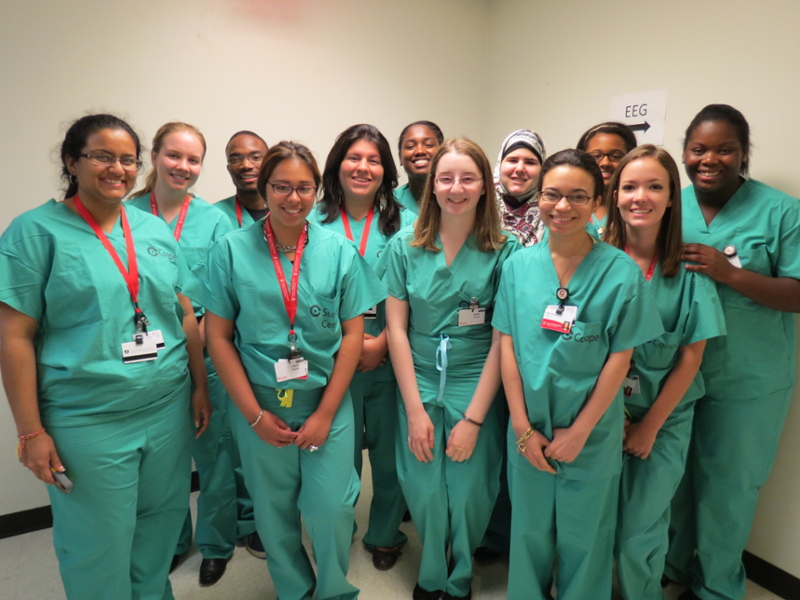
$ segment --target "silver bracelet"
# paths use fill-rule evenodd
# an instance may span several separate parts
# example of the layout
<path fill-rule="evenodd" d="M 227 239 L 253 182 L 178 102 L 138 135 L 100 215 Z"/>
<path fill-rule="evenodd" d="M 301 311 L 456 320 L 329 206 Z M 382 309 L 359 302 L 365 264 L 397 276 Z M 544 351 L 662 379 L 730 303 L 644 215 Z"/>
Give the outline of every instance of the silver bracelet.
<path fill-rule="evenodd" d="M 263 415 L 263 414 L 264 411 L 262 409 L 259 413 L 259 414 L 255 420 L 251 423 L 249 425 L 253 428 L 259 423 Z"/>

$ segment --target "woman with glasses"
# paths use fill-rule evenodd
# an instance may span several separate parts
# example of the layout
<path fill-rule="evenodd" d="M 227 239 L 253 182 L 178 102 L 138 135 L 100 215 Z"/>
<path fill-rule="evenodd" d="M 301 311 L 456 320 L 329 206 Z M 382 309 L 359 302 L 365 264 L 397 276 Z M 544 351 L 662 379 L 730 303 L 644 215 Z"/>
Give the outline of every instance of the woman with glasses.
<path fill-rule="evenodd" d="M 190 481 L 190 439 L 206 431 L 210 414 L 200 336 L 187 294 L 198 295 L 180 249 L 169 229 L 154 216 L 125 208 L 122 201 L 136 183 L 140 161 L 140 139 L 127 123 L 112 115 L 96 114 L 81 118 L 70 126 L 61 147 L 62 175 L 68 185 L 63 203 L 53 200 L 16 218 L 0 238 L 0 361 L 5 389 L 19 434 L 19 460 L 48 486 L 53 514 L 53 538 L 66 594 L 69 599 L 142 598 L 173 598 L 167 577 L 170 561 L 188 505 Z"/>
<path fill-rule="evenodd" d="M 537 133 L 526 129 L 515 131 L 508 135 L 502 144 L 494 170 L 494 184 L 496 189 L 498 210 L 501 218 L 501 227 L 516 236 L 521 244 L 526 247 L 541 241 L 544 233 L 544 226 L 540 219 L 537 193 L 537 186 L 542 164 L 546 157 L 546 152 L 543 141 Z"/>
<path fill-rule="evenodd" d="M 701 368 L 706 394 L 697 402 L 686 474 L 673 503 L 672 534 L 666 572 L 671 580 L 692 586 L 682 597 L 743 598 L 745 593 L 745 573 L 741 558 L 750 530 L 760 490 L 772 466 L 796 381 L 796 333 L 794 313 L 800 312 L 800 207 L 797 199 L 748 177 L 751 149 L 749 124 L 740 111 L 728 105 L 715 104 L 704 107 L 689 124 L 684 142 L 683 163 L 691 184 L 683 190 L 684 259 L 688 270 L 708 275 L 715 282 L 727 324 L 727 337 L 709 340 Z"/>
<path fill-rule="evenodd" d="M 513 505 L 508 594 L 509 600 L 549 599 L 556 565 L 556 586 L 559 599 L 610 598 L 611 592 L 612 554 L 623 435 L 623 407 L 621 387 L 634 347 L 657 337 L 663 331 L 658 317 L 650 309 L 653 300 L 637 267 L 624 253 L 594 239 L 584 228 L 602 198 L 603 178 L 596 161 L 585 152 L 569 149 L 557 153 L 546 160 L 539 179 L 540 214 L 549 232 L 547 240 L 513 256 L 502 271 L 493 323 L 500 335 L 502 377 L 511 417 L 509 436 L 509 485 Z"/>
<path fill-rule="evenodd" d="M 265 155 L 258 181 L 258 192 L 266 199 L 270 212 L 265 219 L 226 235 L 212 250 L 206 294 L 208 348 L 221 379 L 237 409 L 231 411 L 231 425 L 238 443 L 247 486 L 253 498 L 256 524 L 267 554 L 267 564 L 279 598 L 355 599 L 359 591 L 346 580 L 356 500 L 360 486 L 353 464 L 354 442 L 353 410 L 348 388 L 361 356 L 364 334 L 364 313 L 384 299 L 385 289 L 351 242 L 306 220 L 314 205 L 321 178 L 311 151 L 298 143 L 283 141 L 272 147 Z M 302 543 L 301 516 L 310 537 L 317 567 L 317 577 Z"/>
<path fill-rule="evenodd" d="M 441 129 L 433 122 L 423 120 L 414 122 L 406 126 L 401 132 L 398 143 L 398 150 L 401 163 L 408 177 L 408 183 L 397 188 L 394 193 L 397 201 L 414 215 L 419 215 L 425 183 L 430 170 L 432 157 L 444 139 Z"/>
<path fill-rule="evenodd" d="M 637 146 L 635 134 L 628 126 L 617 122 L 604 122 L 589 129 L 582 135 L 577 144 L 576 148 L 590 154 L 597 162 L 601 171 L 605 188 L 608 189 L 611 177 L 616 170 L 619 163 L 625 155 Z M 587 226 L 587 230 L 598 240 L 602 237 L 605 227 L 611 201 L 606 197 L 595 209 Z"/>
<path fill-rule="evenodd" d="M 630 369 L 623 384 L 626 418 L 615 555 L 620 590 L 625 600 L 664 600 L 661 583 L 667 547 L 670 502 L 683 475 L 689 444 L 695 402 L 703 393 L 702 378 L 697 377 L 707 340 L 725 334 L 725 324 L 716 290 L 710 279 L 685 269 L 681 263 L 682 246 L 680 182 L 677 165 L 666 150 L 643 144 L 624 157 L 612 177 L 609 191 L 612 202 L 604 241 L 627 253 L 639 267 L 654 297 L 665 334 L 634 349 Z"/>
<path fill-rule="evenodd" d="M 393 568 L 408 537 L 399 529 L 406 507 L 397 477 L 395 453 L 397 385 L 392 368 L 387 359 L 385 303 L 381 302 L 364 313 L 364 339 L 362 353 L 350 387 L 355 419 L 355 465 L 360 478 L 362 469 L 362 450 L 365 434 L 372 472 L 373 490 L 368 529 L 363 538 L 363 544 L 373 555 L 373 564 L 379 571 Z M 346 237 L 354 243 L 368 264 L 374 268 L 390 239 L 402 228 L 413 223 L 415 215 L 398 204 L 393 195 L 397 182 L 397 174 L 388 142 L 375 126 L 361 124 L 350 127 L 338 136 L 328 156 L 322 177 L 323 191 L 321 200 L 310 217 L 322 227 Z"/>
<path fill-rule="evenodd" d="M 151 153 L 152 171 L 148 174 L 145 187 L 126 204 L 160 218 L 168 225 L 181 248 L 200 288 L 205 280 L 208 255 L 213 244 L 233 229 L 228 218 L 211 205 L 189 192 L 199 178 L 206 149 L 205 138 L 195 126 L 180 122 L 170 122 L 159 128 L 153 140 Z M 209 377 L 209 392 L 214 412 L 211 420 L 209 435 L 199 439 L 192 445 L 192 453 L 200 480 L 195 543 L 203 557 L 198 578 L 201 585 L 212 585 L 221 578 L 234 551 L 236 538 L 251 534 L 252 530 L 238 531 L 238 516 L 240 511 L 235 480 L 236 451 L 228 423 L 228 398 L 210 360 L 206 356 L 206 366 Z M 173 569 L 192 543 L 192 528 L 191 515 L 187 513 L 181 537 L 174 554 Z M 204 336 L 202 318 L 205 312 L 200 298 L 194 298 L 194 311 Z"/>
<path fill-rule="evenodd" d="M 402 230 L 387 246 L 385 280 L 388 286 L 387 315 L 390 352 L 400 391 L 397 460 L 401 485 L 423 545 L 421 567 L 413 595 L 414 600 L 471 598 L 472 556 L 485 532 L 498 491 L 503 431 L 494 401 L 499 385 L 499 350 L 490 325 L 496 289 L 503 263 L 519 246 L 515 239 L 501 233 L 489 163 L 483 151 L 472 141 L 459 138 L 446 141 L 435 153 L 424 192 L 421 212 L 414 227 Z"/>

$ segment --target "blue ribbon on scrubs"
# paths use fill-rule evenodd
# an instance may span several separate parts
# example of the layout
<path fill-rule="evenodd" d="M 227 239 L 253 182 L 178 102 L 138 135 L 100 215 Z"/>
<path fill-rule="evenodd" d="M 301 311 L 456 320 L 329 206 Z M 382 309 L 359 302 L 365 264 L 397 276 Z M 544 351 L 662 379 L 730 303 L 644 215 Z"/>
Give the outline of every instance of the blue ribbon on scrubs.
<path fill-rule="evenodd" d="M 445 334 L 440 334 L 440 342 L 436 352 L 436 367 L 440 372 L 440 379 L 439 394 L 437 399 L 437 403 L 441 403 L 443 397 L 446 381 L 446 372 L 448 365 L 447 351 L 452 348 L 449 336 Z"/>

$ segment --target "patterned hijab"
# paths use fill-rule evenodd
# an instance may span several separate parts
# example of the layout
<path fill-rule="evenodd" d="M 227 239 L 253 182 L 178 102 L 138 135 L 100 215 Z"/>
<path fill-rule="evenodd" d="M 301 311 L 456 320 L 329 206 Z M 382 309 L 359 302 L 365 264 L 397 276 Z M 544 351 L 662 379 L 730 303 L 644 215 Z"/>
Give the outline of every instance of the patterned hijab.
<path fill-rule="evenodd" d="M 505 198 L 512 198 L 500 179 L 500 169 L 503 159 L 511 152 L 520 148 L 526 148 L 533 152 L 542 164 L 546 158 L 546 152 L 544 144 L 539 135 L 531 130 L 522 129 L 513 132 L 507 136 L 501 147 L 493 173 L 497 196 L 497 203 L 503 229 L 515 235 L 523 246 L 530 246 L 539 242 L 542 238 L 544 228 L 539 216 L 538 201 L 535 188 L 521 198 L 514 198 L 515 203 L 522 201 L 521 205 L 517 208 L 512 209 L 505 203 Z"/>

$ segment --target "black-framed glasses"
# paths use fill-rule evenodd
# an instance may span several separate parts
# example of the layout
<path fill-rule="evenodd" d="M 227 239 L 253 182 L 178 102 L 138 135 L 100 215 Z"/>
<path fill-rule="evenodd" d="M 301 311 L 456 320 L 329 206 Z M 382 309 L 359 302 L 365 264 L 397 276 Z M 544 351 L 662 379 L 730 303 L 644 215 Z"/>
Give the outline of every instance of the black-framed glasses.
<path fill-rule="evenodd" d="M 242 164 L 246 159 L 252 164 L 256 164 L 261 163 L 264 157 L 264 154 L 259 152 L 254 152 L 249 154 L 232 154 L 227 157 L 227 161 L 229 165 L 237 165 Z"/>
<path fill-rule="evenodd" d="M 619 163 L 625 155 L 625 153 L 618 150 L 606 153 L 599 151 L 594 151 L 589 153 L 598 163 L 602 161 L 604 157 L 608 158 L 610 162 Z"/>
<path fill-rule="evenodd" d="M 272 188 L 275 194 L 281 196 L 287 196 L 291 195 L 293 191 L 296 191 L 298 195 L 303 198 L 315 197 L 317 191 L 317 187 L 307 185 L 295 187 L 280 183 L 276 184 L 269 182 L 268 183 Z"/>
<path fill-rule="evenodd" d="M 539 203 L 556 204 L 564 197 L 571 206 L 586 206 L 591 200 L 590 196 L 583 194 L 573 194 L 565 195 L 552 190 L 545 190 L 539 194 Z"/>
<path fill-rule="evenodd" d="M 118 161 L 124 170 L 137 170 L 142 166 L 142 161 L 133 156 L 128 156 L 116 157 L 111 154 L 104 152 L 91 152 L 79 154 L 80 157 L 88 159 L 96 166 L 101 167 L 109 167 Z"/>

